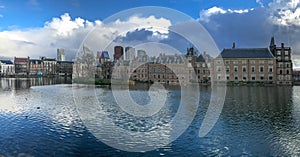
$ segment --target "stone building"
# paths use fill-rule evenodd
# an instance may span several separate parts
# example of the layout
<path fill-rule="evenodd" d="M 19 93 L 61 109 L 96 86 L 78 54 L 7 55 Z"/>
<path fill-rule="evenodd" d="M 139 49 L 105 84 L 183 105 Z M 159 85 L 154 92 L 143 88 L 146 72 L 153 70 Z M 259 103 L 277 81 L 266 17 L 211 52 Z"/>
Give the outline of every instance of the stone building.
<path fill-rule="evenodd" d="M 292 85 L 293 83 L 293 76 L 292 78 L 293 71 L 291 55 L 291 48 L 289 47 L 285 47 L 283 42 L 280 47 L 276 47 L 274 37 L 271 38 L 270 46 L 270 50 L 276 59 L 276 68 L 277 84 L 282 85 Z"/>
<path fill-rule="evenodd" d="M 12 61 L 8 60 L 0 60 L 0 76 L 7 76 L 14 75 L 15 71 L 14 64 Z"/>
<path fill-rule="evenodd" d="M 219 56 L 214 59 L 214 79 L 218 81 L 232 81 L 237 82 L 241 81 L 248 82 L 253 82 L 276 83 L 276 61 L 273 55 L 268 48 L 237 48 L 236 49 L 234 45 L 233 48 L 227 49 L 223 49 Z"/>
<path fill-rule="evenodd" d="M 29 74 L 32 75 L 42 75 L 44 71 L 44 62 L 40 59 L 30 59 L 29 62 Z"/>
<path fill-rule="evenodd" d="M 73 63 L 75 62 L 71 61 L 57 61 L 57 62 L 56 66 L 57 64 L 56 71 L 57 69 L 57 74 L 63 76 L 61 75 L 68 76 L 72 76 L 73 70 Z"/>
<path fill-rule="evenodd" d="M 29 73 L 29 62 L 30 58 L 29 57 L 27 58 L 21 58 L 15 57 L 14 60 L 15 74 L 18 75 L 28 75 Z"/>

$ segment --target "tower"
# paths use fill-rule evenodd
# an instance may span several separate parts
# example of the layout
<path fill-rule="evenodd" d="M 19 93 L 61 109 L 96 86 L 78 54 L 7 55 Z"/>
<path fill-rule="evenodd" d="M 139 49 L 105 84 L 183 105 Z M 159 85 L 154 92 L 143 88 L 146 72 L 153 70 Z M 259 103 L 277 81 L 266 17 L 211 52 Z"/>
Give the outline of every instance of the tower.
<path fill-rule="evenodd" d="M 65 54 L 64 49 L 60 48 L 58 48 L 57 51 L 57 60 L 60 61 L 65 61 Z"/>

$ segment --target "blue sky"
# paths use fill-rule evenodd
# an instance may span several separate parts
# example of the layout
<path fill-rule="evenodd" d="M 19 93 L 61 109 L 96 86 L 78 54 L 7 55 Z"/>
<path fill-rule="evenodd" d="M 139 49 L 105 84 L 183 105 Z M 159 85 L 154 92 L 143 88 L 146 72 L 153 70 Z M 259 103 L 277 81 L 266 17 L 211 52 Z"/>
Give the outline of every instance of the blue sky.
<path fill-rule="evenodd" d="M 67 53 L 76 53 L 83 40 L 90 31 L 97 26 L 103 34 L 98 41 L 106 40 L 123 31 L 129 26 L 140 26 L 147 21 L 157 23 L 163 27 L 168 28 L 174 24 L 171 18 L 177 18 L 177 15 L 165 15 L 164 12 L 154 11 L 148 14 L 134 13 L 126 19 L 122 19 L 121 23 L 117 19 L 120 14 L 118 14 L 115 20 L 108 24 L 104 20 L 111 16 L 124 10 L 136 7 L 151 6 L 159 6 L 174 9 L 191 17 L 201 24 L 208 32 L 214 40 L 219 49 L 231 47 L 233 41 L 237 47 L 268 47 L 271 36 L 275 36 L 275 40 L 278 46 L 282 42 L 292 47 L 295 62 L 299 58 L 300 52 L 300 0 L 159 0 L 155 1 L 143 0 L 110 0 L 106 1 L 82 0 L 26 0 L 22 1 L 12 0 L 0 0 L 0 57 L 7 57 L 11 58 L 15 56 L 25 57 L 30 56 L 37 58 L 43 56 L 56 57 L 56 48 L 64 48 Z M 143 29 L 134 31 L 119 39 L 125 40 L 134 39 L 136 35 L 141 41 L 145 40 L 149 40 L 174 46 L 183 40 L 176 39 L 179 36 L 161 31 Z M 184 52 L 186 45 L 179 47 L 179 51 Z"/>
<path fill-rule="evenodd" d="M 22 1 L 14 0 L 8 0 L 6 1 L 0 1 L 0 5 L 5 7 L 0 10 L 0 14 L 3 16 L 0 21 L 1 30 L 5 30 L 18 27 L 16 28 L 40 27 L 44 25 L 45 21 L 49 21 L 54 17 L 58 17 L 64 13 L 68 13 L 74 17 L 81 17 L 88 20 L 93 21 L 98 19 L 102 20 L 118 12 L 123 10 L 128 9 L 135 7 L 146 6 L 160 6 L 175 9 L 184 13 L 196 19 L 199 18 L 199 14 L 200 10 L 207 9 L 216 6 L 221 7 L 225 9 L 239 9 L 256 8 L 261 5 L 254 0 L 164 0 L 160 1 L 138 0 L 130 0 L 126 1 L 122 0 L 94 1 L 80 0 L 45 0 L 41 1 L 37 0 Z M 270 0 L 262 2 L 266 5 Z"/>

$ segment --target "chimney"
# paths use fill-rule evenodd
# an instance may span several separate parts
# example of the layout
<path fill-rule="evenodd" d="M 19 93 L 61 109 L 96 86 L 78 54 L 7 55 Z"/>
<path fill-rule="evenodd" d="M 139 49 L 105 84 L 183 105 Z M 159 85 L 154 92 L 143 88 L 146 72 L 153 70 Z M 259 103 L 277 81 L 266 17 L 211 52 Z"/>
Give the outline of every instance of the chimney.
<path fill-rule="evenodd" d="M 234 41 L 232 47 L 234 50 L 235 46 L 235 42 Z"/>
<path fill-rule="evenodd" d="M 284 43 L 281 43 L 281 47 L 284 48 Z"/>

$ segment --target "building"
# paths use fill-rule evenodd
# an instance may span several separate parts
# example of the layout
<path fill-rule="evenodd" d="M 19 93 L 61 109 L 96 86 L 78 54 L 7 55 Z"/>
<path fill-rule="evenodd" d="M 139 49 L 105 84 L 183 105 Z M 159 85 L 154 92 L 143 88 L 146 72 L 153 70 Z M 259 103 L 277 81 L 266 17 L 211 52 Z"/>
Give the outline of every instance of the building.
<path fill-rule="evenodd" d="M 123 55 L 124 51 L 122 46 L 115 46 L 114 49 L 114 58 L 115 62 L 117 60 L 123 60 Z"/>
<path fill-rule="evenodd" d="M 219 56 L 214 59 L 214 79 L 218 81 L 230 81 L 237 82 L 241 81 L 246 82 L 255 82 L 272 83 L 276 83 L 276 61 L 273 55 L 268 48 L 235 48 L 235 43 L 232 48 L 227 49 L 223 49 Z"/>
<path fill-rule="evenodd" d="M 147 55 L 145 50 L 137 50 L 137 57 L 143 57 Z"/>
<path fill-rule="evenodd" d="M 14 60 L 15 74 L 18 75 L 28 75 L 29 73 L 29 63 L 30 57 L 26 58 L 19 58 L 15 57 Z"/>
<path fill-rule="evenodd" d="M 135 54 L 135 48 L 131 47 L 126 47 L 125 50 L 125 60 L 131 61 L 135 59 L 136 55 Z"/>
<path fill-rule="evenodd" d="M 14 75 L 15 71 L 14 65 L 12 61 L 8 60 L 0 60 L 0 76 L 7 76 Z"/>
<path fill-rule="evenodd" d="M 44 62 L 40 59 L 30 59 L 29 62 L 29 74 L 32 75 L 43 75 L 44 69 Z"/>
<path fill-rule="evenodd" d="M 276 59 L 276 68 L 277 84 L 282 85 L 292 85 L 293 83 L 293 76 L 292 78 L 293 71 L 291 55 L 291 48 L 289 47 L 285 47 L 283 42 L 282 44 L 281 42 L 281 46 L 279 47 L 276 46 L 274 37 L 271 38 L 270 46 L 270 50 Z"/>
<path fill-rule="evenodd" d="M 65 55 L 64 49 L 60 48 L 58 49 L 57 50 L 57 61 L 65 61 L 66 60 Z"/>
<path fill-rule="evenodd" d="M 63 76 L 61 75 L 68 76 L 72 76 L 73 70 L 73 63 L 75 62 L 69 61 L 57 61 L 57 62 L 56 66 L 57 64 L 56 71 L 57 69 L 57 74 Z"/>
<path fill-rule="evenodd" d="M 47 76 L 56 75 L 57 73 L 57 64 L 56 66 L 57 62 L 56 59 L 52 58 L 50 58 L 42 57 L 42 61 L 44 66 L 43 70 L 44 70 L 43 74 Z"/>
<path fill-rule="evenodd" d="M 97 64 L 96 72 L 96 76 L 100 78 L 106 79 L 110 79 L 112 74 L 112 71 L 114 63 L 110 61 L 110 57 L 108 51 L 101 51 L 100 53 L 99 51 L 97 55 L 99 55 L 97 58 L 99 64 Z"/>

